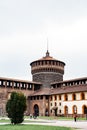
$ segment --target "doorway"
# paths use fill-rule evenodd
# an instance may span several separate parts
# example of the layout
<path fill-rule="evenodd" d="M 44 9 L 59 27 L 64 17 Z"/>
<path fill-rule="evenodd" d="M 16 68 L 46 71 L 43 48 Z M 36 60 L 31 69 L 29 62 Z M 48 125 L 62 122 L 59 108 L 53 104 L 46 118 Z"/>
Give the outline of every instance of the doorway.
<path fill-rule="evenodd" d="M 34 114 L 35 116 L 39 116 L 39 108 L 37 104 L 35 104 L 34 107 Z"/>

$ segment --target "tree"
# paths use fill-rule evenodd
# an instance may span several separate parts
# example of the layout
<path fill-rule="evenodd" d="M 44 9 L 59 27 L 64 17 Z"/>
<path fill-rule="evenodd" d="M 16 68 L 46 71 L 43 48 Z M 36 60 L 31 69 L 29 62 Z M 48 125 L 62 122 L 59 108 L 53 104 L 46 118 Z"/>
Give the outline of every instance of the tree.
<path fill-rule="evenodd" d="M 11 95 L 10 99 L 7 101 L 6 107 L 6 111 L 8 115 L 9 119 L 10 117 L 11 123 L 15 124 L 22 123 L 24 119 L 24 113 L 26 109 L 26 98 L 22 93 L 12 92 Z"/>

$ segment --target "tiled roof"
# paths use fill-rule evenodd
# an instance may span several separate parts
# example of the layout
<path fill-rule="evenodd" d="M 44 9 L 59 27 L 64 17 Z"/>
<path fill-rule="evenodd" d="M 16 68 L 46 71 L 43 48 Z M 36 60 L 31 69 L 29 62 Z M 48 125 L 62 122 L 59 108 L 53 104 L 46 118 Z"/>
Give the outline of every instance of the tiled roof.
<path fill-rule="evenodd" d="M 45 95 L 50 95 L 50 88 L 44 88 L 40 89 L 36 91 L 35 91 L 30 95 L 28 96 L 32 96 Z"/>
<path fill-rule="evenodd" d="M 67 80 L 62 81 L 58 82 L 55 82 L 51 83 L 52 85 L 55 84 L 67 83 L 79 81 L 83 81 L 87 80 L 87 77 L 81 77 L 83 78 L 78 78 Z"/>
<path fill-rule="evenodd" d="M 0 77 L 0 80 L 4 80 L 5 81 L 6 80 L 7 81 L 20 82 L 28 83 L 33 84 L 37 84 L 41 85 L 43 83 L 31 81 L 18 79 L 10 78 Z"/>
<path fill-rule="evenodd" d="M 80 92 L 87 91 L 87 85 L 77 85 L 73 86 L 68 86 L 62 87 L 64 86 L 56 88 L 50 90 L 50 93 L 51 95 L 56 94 L 60 94 L 69 93 Z"/>
<path fill-rule="evenodd" d="M 50 56 L 46 56 L 42 58 L 37 61 L 46 60 L 57 60 Z"/>
<path fill-rule="evenodd" d="M 55 61 L 63 63 L 65 66 L 65 63 L 52 57 L 49 55 L 49 51 L 48 53 L 47 51 L 46 56 L 43 57 L 35 61 L 34 61 L 31 63 L 30 64 L 31 66 L 34 62 L 43 61 Z"/>
<path fill-rule="evenodd" d="M 87 91 L 87 85 L 78 85 L 74 86 L 68 86 L 62 87 L 64 86 L 56 88 L 50 88 L 52 89 L 48 88 L 44 88 L 36 91 L 33 91 L 35 92 L 30 95 L 31 96 L 45 95 L 53 95 L 60 94 L 69 93 L 80 92 Z"/>

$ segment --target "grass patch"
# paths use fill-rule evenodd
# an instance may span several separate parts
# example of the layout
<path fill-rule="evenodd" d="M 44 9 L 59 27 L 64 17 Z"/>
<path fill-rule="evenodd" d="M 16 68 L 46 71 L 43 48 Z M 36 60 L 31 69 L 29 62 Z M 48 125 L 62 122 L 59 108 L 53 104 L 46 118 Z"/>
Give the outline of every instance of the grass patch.
<path fill-rule="evenodd" d="M 38 118 L 42 119 L 55 120 L 73 120 L 73 118 L 71 117 L 55 117 L 57 116 L 51 117 L 42 116 Z"/>
<path fill-rule="evenodd" d="M 0 123 L 9 123 L 12 122 L 8 119 L 9 120 L 3 119 L 2 120 L 1 118 Z"/>
<path fill-rule="evenodd" d="M 0 125 L 0 130 L 74 130 L 71 128 L 62 127 L 54 126 L 50 126 L 36 125 L 23 125 L 19 124 L 21 125 Z"/>
<path fill-rule="evenodd" d="M 40 117 L 39 115 L 38 119 L 42 119 L 53 120 L 66 120 L 64 121 L 69 120 L 73 120 L 73 117 L 55 117 L 57 116 L 51 117 L 52 116 L 48 117 L 46 116 L 42 116 Z M 85 118 L 77 117 L 77 120 L 83 120 L 83 121 L 87 119 Z"/>
<path fill-rule="evenodd" d="M 28 122 L 26 123 L 31 122 L 42 122 L 40 123 L 45 122 L 46 124 L 47 121 L 45 120 L 50 120 L 48 121 L 55 120 L 53 121 L 58 120 L 60 120 L 63 121 L 61 120 L 65 121 L 69 120 L 68 121 L 70 120 L 75 120 L 71 117 L 53 117 L 41 116 L 37 117 L 37 119 L 33 120 L 32 121 L 33 117 L 31 120 L 29 116 L 25 116 L 24 118 L 24 122 Z M 0 123 L 10 123 L 11 122 L 9 118 L 3 117 L 5 118 L 0 118 Z M 85 118 L 77 118 L 78 121 L 82 121 L 80 120 L 84 121 L 87 119 Z M 38 120 L 41 119 L 43 120 Z"/>

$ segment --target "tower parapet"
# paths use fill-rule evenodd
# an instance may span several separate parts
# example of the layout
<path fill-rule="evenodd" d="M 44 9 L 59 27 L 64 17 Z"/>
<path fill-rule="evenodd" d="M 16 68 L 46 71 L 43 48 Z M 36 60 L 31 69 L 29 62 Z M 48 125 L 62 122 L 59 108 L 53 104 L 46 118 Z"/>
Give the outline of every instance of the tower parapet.
<path fill-rule="evenodd" d="M 34 61 L 30 64 L 31 66 L 32 80 L 36 82 L 41 82 L 43 85 L 43 87 L 50 87 L 50 83 L 54 82 L 63 81 L 64 68 L 65 64 L 64 62 L 57 60 L 50 56 L 49 52 L 47 49 L 46 56 L 38 60 Z"/>

